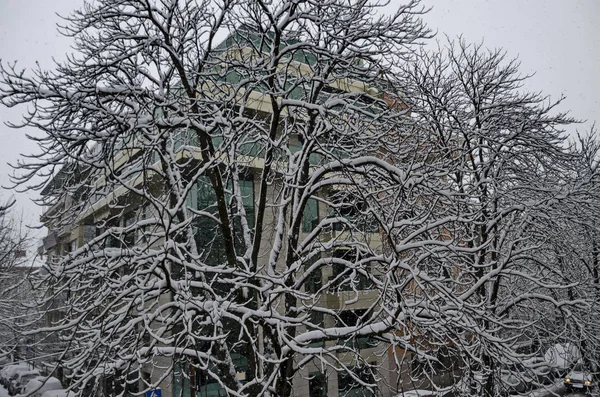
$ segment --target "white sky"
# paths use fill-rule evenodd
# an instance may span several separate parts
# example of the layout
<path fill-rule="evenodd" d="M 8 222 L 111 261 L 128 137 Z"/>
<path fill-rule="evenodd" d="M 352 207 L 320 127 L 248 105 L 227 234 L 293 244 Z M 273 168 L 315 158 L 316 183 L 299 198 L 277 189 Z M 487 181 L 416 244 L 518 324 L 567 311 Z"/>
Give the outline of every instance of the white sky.
<path fill-rule="evenodd" d="M 568 97 L 560 110 L 571 110 L 574 117 L 588 120 L 577 129 L 584 130 L 598 117 L 600 106 L 597 96 L 600 91 L 600 52 L 597 48 L 600 43 L 600 29 L 597 22 L 600 17 L 600 0 L 422 0 L 425 7 L 434 7 L 424 18 L 427 24 L 439 33 L 439 39 L 444 40 L 443 33 L 453 37 L 461 34 L 469 43 L 484 40 L 486 46 L 495 48 L 501 47 L 507 50 L 510 57 L 520 57 L 523 73 L 535 73 L 526 88 L 543 92 L 557 98 L 561 95 Z M 70 51 L 70 40 L 60 36 L 56 31 L 55 24 L 61 20 L 54 13 L 64 14 L 81 6 L 82 0 L 0 0 L 0 58 L 4 62 L 17 60 L 22 67 L 34 66 L 36 61 L 49 69 L 52 65 L 52 57 L 63 58 L 65 53 Z M 26 131 L 10 129 L 0 124 L 0 185 L 7 186 L 10 167 L 5 163 L 18 161 L 20 153 L 30 153 L 35 151 L 35 146 L 25 136 Z M 41 212 L 29 199 L 30 195 L 17 195 L 18 208 L 31 223 L 37 223 Z M 0 123 L 9 120 L 17 121 L 21 112 L 0 107 Z M 6 199 L 15 193 L 0 190 L 0 199 Z M 398 0 L 391 0 L 390 8 L 402 3 Z"/>

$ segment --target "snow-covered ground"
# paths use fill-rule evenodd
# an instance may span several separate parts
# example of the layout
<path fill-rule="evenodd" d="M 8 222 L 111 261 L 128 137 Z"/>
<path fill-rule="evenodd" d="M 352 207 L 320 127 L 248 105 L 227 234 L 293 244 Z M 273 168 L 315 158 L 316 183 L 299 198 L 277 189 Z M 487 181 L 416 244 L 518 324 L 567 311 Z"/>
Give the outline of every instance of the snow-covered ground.
<path fill-rule="evenodd" d="M 9 394 L 7 390 L 1 385 L 0 386 L 0 397 L 9 397 Z"/>

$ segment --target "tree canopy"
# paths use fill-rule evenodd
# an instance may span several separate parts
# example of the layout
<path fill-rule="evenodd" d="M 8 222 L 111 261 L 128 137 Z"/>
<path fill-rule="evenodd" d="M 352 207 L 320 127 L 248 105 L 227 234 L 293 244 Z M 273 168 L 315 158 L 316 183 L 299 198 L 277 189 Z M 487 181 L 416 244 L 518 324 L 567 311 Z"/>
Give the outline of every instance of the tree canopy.
<path fill-rule="evenodd" d="M 143 392 L 194 371 L 199 387 L 211 385 L 229 395 L 293 396 L 294 384 L 312 384 L 317 372 L 338 380 L 339 393 L 399 392 L 413 378 L 421 382 L 436 373 L 460 370 L 480 395 L 494 396 L 504 389 L 500 368 L 536 356 L 550 342 L 567 339 L 587 340 L 585 308 L 593 306 L 598 279 L 596 240 L 597 192 L 597 144 L 592 136 L 571 147 L 562 128 L 576 120 L 555 110 L 557 102 L 523 88 L 527 78 L 504 52 L 456 41 L 435 52 L 419 48 L 432 34 L 419 18 L 424 11 L 417 1 L 408 1 L 391 15 L 379 14 L 380 4 L 364 0 L 194 1 L 96 0 L 66 18 L 62 32 L 73 37 L 75 54 L 51 70 L 19 71 L 15 65 L 0 63 L 0 102 L 7 106 L 27 105 L 30 110 L 19 125 L 40 128 L 39 149 L 23 166 L 17 186 L 42 175 L 40 202 L 48 206 L 44 222 L 69 245 L 47 263 L 47 300 L 64 299 L 66 310 L 45 330 L 67 342 L 59 364 L 68 370 L 76 391 L 111 377 L 117 395 L 138 384 Z M 583 230 L 594 244 L 578 249 Z"/>

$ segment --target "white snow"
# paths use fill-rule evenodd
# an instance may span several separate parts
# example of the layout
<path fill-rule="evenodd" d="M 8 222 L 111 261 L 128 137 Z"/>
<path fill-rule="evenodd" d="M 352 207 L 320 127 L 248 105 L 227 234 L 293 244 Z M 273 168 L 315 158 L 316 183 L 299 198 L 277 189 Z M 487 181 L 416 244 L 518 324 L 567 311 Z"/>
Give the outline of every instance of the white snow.
<path fill-rule="evenodd" d="M 544 359 L 553 367 L 558 368 L 565 369 L 570 367 L 581 358 L 581 353 L 577 346 L 571 343 L 565 344 L 557 344 L 549 348 L 546 353 Z"/>

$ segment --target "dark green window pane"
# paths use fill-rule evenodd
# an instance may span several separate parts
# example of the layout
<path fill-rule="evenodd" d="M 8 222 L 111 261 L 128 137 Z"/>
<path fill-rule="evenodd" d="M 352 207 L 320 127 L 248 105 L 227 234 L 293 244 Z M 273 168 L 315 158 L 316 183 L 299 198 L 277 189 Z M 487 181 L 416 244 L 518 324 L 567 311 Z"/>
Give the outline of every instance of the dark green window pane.
<path fill-rule="evenodd" d="M 338 374 L 338 382 L 339 396 L 350 397 L 371 397 L 376 395 L 366 387 L 363 386 L 348 373 L 343 372 Z M 368 383 L 374 383 L 374 377 L 370 368 L 365 366 L 357 366 L 349 369 L 355 374 L 355 376 L 363 382 Z"/>
<path fill-rule="evenodd" d="M 317 225 L 319 221 L 318 206 L 318 201 L 314 199 L 309 199 L 305 207 L 302 219 L 302 232 L 312 232 Z"/>
<path fill-rule="evenodd" d="M 339 291 L 368 290 L 373 288 L 373 284 L 370 278 L 359 272 L 353 272 L 353 269 L 340 263 L 334 263 L 332 267 L 333 273 L 332 278 L 338 278 L 336 286 Z M 346 250 L 340 249 L 333 252 L 333 257 L 343 259 L 351 263 L 356 263 L 358 260 L 355 251 L 351 250 Z M 369 274 L 371 270 L 369 264 L 362 264 L 363 269 Z"/>
<path fill-rule="evenodd" d="M 309 397 L 327 397 L 327 379 L 325 374 L 318 372 L 311 372 L 309 375 Z"/>
<path fill-rule="evenodd" d="M 173 397 L 190 397 L 190 384 L 188 375 L 184 364 L 180 363 L 175 363 L 173 367 Z"/>
<path fill-rule="evenodd" d="M 323 327 L 324 325 L 324 315 L 322 312 L 318 311 L 311 311 L 310 316 L 310 323 L 314 325 L 316 327 Z M 324 341 L 316 341 L 309 344 L 308 343 L 308 347 L 323 347 L 324 345 Z"/>
<path fill-rule="evenodd" d="M 318 269 L 314 269 L 309 275 L 308 273 L 305 283 L 305 291 L 308 293 L 316 293 L 322 286 L 322 269 L 319 267 Z M 309 269 L 311 265 L 315 262 L 316 258 L 311 261 L 304 266 L 305 272 Z"/>
<path fill-rule="evenodd" d="M 205 261 L 209 264 L 216 264 L 225 262 L 226 256 L 223 237 L 220 225 L 208 216 L 199 216 L 194 223 L 195 227 L 195 238 L 198 248 L 204 250 L 205 254 Z M 217 217 L 216 197 L 213 188 L 207 178 L 201 178 L 198 183 L 197 206 L 197 210 L 210 213 Z M 239 186 L 248 225 L 252 230 L 254 224 L 255 213 L 254 204 L 254 188 L 252 179 L 239 180 Z M 231 195 L 227 194 L 226 199 L 228 203 L 232 203 L 228 211 L 233 223 L 234 244 L 238 253 L 244 250 L 244 245 L 241 218 L 239 217 L 235 199 L 231 201 Z M 232 186 L 230 182 L 226 188 L 231 192 Z"/>

